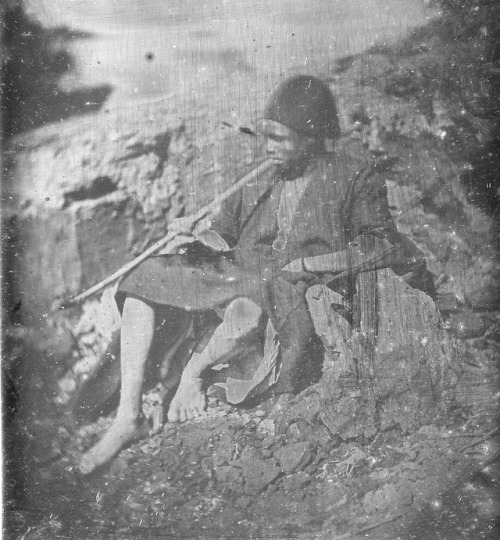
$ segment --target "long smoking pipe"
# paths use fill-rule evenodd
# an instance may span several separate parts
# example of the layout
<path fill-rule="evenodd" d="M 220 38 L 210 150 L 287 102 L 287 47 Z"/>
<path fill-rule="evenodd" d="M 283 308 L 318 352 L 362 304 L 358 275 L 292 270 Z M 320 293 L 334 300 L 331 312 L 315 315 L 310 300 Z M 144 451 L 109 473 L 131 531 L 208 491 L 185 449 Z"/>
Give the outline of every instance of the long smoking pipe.
<path fill-rule="evenodd" d="M 186 231 L 171 232 L 148 248 L 140 255 L 100 282 L 83 292 L 65 301 L 59 302 L 56 306 L 53 311 L 79 303 L 103 289 L 133 269 L 150 256 L 164 247 L 167 248 L 169 243 L 180 234 Z M 210 203 L 191 216 L 191 229 L 198 222 L 216 209 L 220 204 L 242 188 L 245 185 L 270 169 L 274 165 L 273 161 L 268 159 L 261 163 L 254 169 L 217 197 Z"/>

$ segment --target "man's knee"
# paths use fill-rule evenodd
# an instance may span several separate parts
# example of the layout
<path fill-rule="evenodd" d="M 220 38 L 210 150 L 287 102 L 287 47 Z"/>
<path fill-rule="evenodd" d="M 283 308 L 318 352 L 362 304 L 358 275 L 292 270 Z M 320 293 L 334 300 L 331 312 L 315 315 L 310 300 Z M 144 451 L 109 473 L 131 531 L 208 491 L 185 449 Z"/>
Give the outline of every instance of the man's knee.
<path fill-rule="evenodd" d="M 235 339 L 245 336 L 255 331 L 259 328 L 262 318 L 262 309 L 255 303 L 249 299 L 242 297 L 234 300 L 228 305 L 225 311 L 223 323 L 226 329 L 227 337 Z"/>

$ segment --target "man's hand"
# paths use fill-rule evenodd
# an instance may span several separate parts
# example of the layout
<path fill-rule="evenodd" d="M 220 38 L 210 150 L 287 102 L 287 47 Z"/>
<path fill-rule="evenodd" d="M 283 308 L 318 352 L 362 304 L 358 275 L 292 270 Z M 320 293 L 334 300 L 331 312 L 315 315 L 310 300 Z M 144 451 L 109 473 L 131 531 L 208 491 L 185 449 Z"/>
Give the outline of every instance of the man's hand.
<path fill-rule="evenodd" d="M 364 236 L 360 235 L 348 244 L 347 248 L 336 252 L 296 259 L 291 262 L 282 269 L 283 271 L 308 273 L 325 272 L 335 273 L 347 271 L 362 272 L 368 269 L 377 269 L 391 267 L 393 264 L 401 262 L 401 253 L 402 247 L 398 245 L 395 246 L 384 239 L 380 239 L 375 237 L 368 238 L 369 242 L 369 248 L 363 248 Z"/>
<path fill-rule="evenodd" d="M 196 241 L 196 239 L 192 232 L 193 230 L 193 220 L 191 216 L 185 217 L 175 218 L 168 227 L 168 232 L 177 234 L 163 249 L 158 252 L 158 255 L 172 254 L 177 253 L 183 253 L 184 251 L 183 247 L 188 245 Z"/>
<path fill-rule="evenodd" d="M 176 218 L 169 224 L 168 229 L 169 233 L 177 232 L 183 235 L 190 235 L 194 227 L 193 224 L 193 216 L 188 216 L 186 217 L 180 217 Z"/>

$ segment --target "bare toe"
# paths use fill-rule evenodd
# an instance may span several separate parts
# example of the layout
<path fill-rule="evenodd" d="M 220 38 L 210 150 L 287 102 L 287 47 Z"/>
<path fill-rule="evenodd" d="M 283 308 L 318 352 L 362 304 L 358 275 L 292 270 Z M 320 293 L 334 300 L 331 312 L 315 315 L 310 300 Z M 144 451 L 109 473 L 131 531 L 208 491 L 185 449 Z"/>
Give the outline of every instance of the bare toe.
<path fill-rule="evenodd" d="M 203 412 L 205 405 L 206 397 L 202 389 L 202 380 L 195 377 L 183 376 L 176 393 L 170 405 L 167 417 L 170 422 L 181 422 L 192 419 L 199 416 Z"/>
<path fill-rule="evenodd" d="M 130 420 L 124 421 L 116 420 L 114 424 L 105 432 L 104 436 L 81 457 L 78 467 L 81 473 L 85 475 L 89 474 L 101 466 L 107 463 L 125 446 L 146 436 L 149 431 L 149 425 L 146 419 L 142 418 L 137 420 Z"/>

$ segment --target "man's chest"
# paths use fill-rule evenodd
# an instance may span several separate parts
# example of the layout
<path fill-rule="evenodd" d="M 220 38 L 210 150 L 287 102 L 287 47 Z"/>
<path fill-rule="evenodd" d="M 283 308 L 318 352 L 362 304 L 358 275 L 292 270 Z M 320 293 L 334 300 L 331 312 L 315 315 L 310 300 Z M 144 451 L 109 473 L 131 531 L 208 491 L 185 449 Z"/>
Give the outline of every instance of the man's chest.
<path fill-rule="evenodd" d="M 281 182 L 269 186 L 267 190 L 257 190 L 252 186 L 245 190 L 242 201 L 241 224 L 241 236 L 244 241 L 249 242 L 272 243 L 280 231 L 286 236 L 287 242 L 304 243 L 310 238 L 323 237 L 342 236 L 342 202 L 345 197 L 346 186 L 342 184 L 339 178 L 332 177 L 326 178 L 317 174 L 301 178 L 297 181 Z"/>

